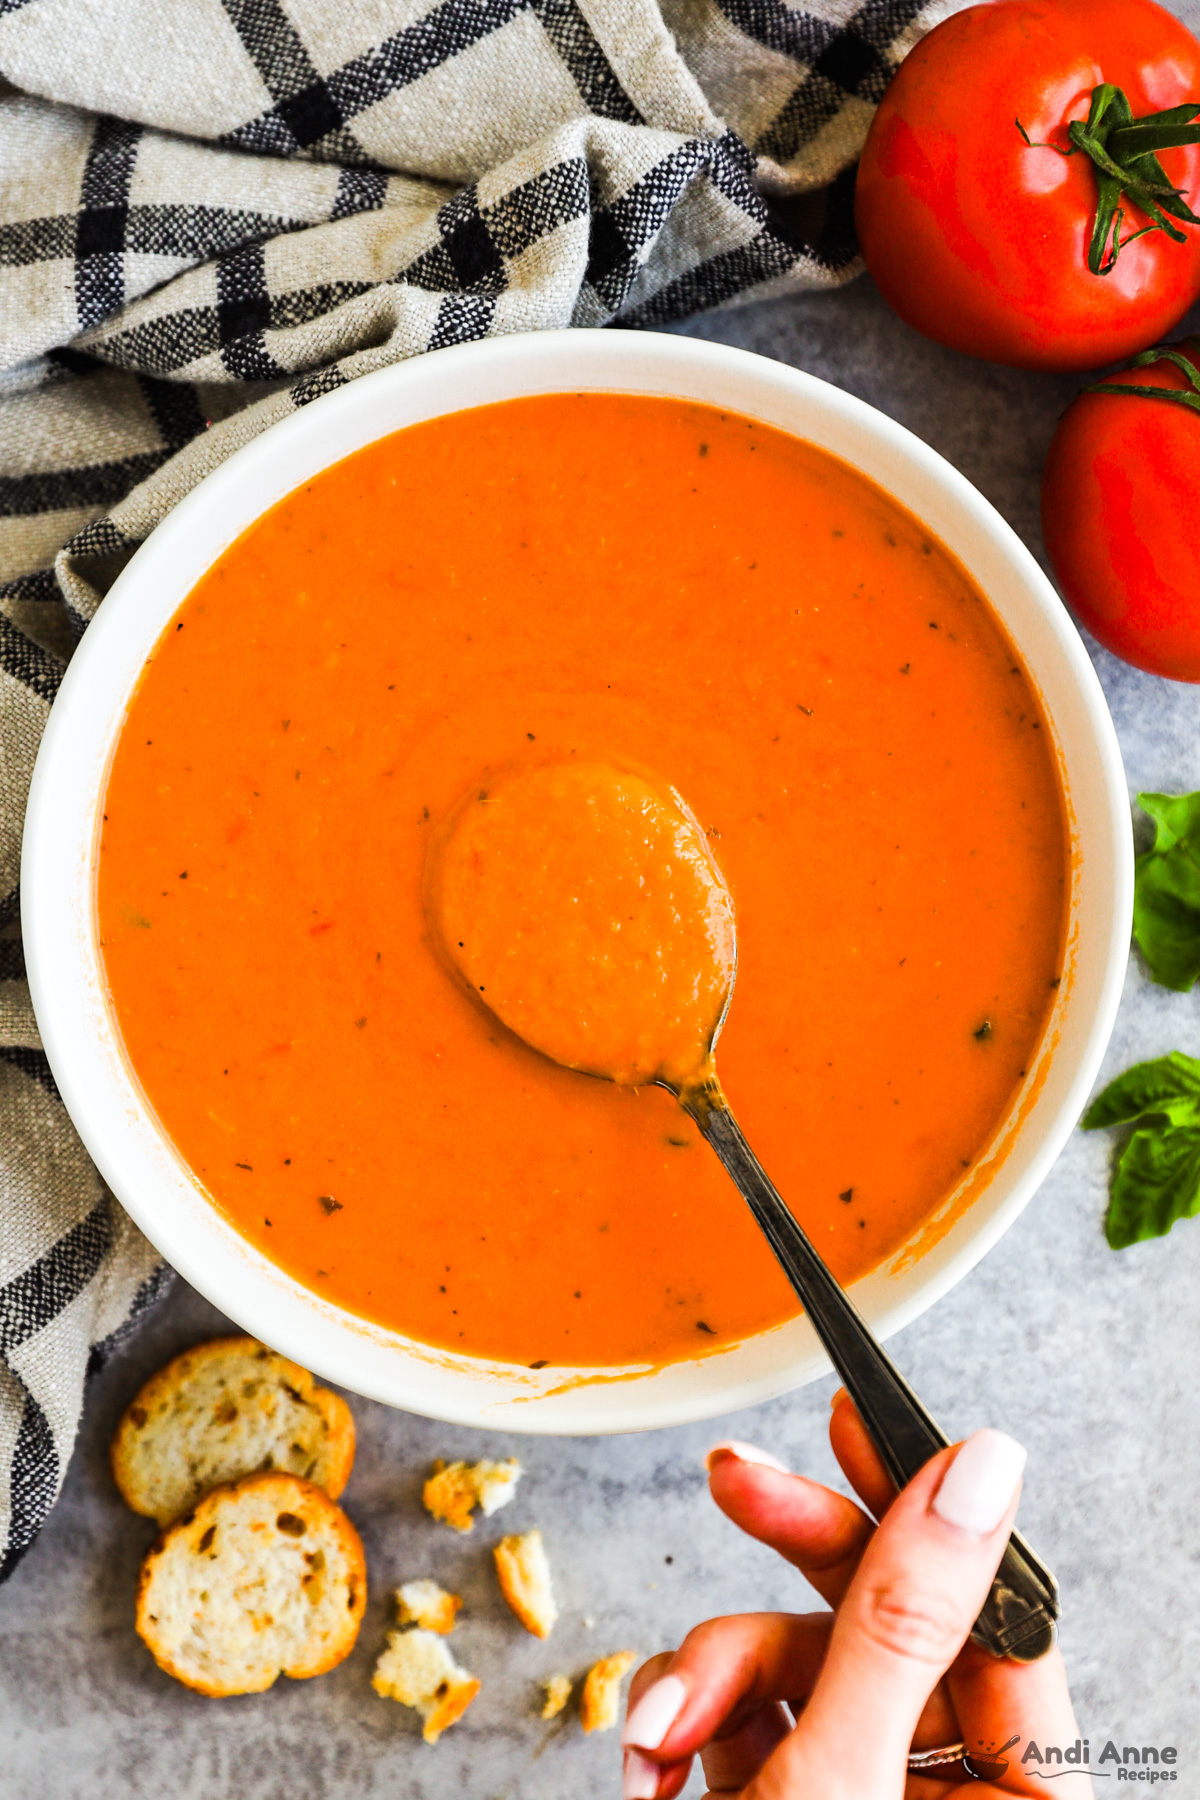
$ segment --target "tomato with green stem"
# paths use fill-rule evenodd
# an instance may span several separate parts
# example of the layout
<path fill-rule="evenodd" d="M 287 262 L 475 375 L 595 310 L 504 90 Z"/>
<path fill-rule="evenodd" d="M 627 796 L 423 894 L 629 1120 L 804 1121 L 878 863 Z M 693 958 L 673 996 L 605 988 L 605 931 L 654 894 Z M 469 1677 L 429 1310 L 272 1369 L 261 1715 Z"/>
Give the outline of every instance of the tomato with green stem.
<path fill-rule="evenodd" d="M 872 122 L 856 180 L 856 223 L 867 267 L 887 301 L 916 329 L 944 344 L 983 358 L 1032 368 L 1082 370 L 1121 360 L 1167 334 L 1200 294 L 1200 222 L 1191 206 L 1200 196 L 1200 42 L 1154 0 L 992 0 L 953 15 L 924 38 L 901 64 Z"/>
<path fill-rule="evenodd" d="M 1091 385 L 1072 403 L 1060 422 L 1047 459 L 1042 482 L 1042 521 L 1048 555 L 1066 598 L 1081 621 L 1111 651 L 1142 670 L 1183 681 L 1200 682 L 1200 424 L 1200 339 L 1191 338 L 1171 347 L 1143 353 L 1128 369 Z"/>

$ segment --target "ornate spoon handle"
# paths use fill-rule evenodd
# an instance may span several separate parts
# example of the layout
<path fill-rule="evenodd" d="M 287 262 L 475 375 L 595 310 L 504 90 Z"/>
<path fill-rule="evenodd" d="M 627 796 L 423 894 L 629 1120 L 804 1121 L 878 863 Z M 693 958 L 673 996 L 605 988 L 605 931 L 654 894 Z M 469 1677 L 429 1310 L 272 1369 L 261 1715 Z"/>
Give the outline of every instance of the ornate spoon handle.
<path fill-rule="evenodd" d="M 812 1245 L 754 1155 L 715 1081 L 676 1095 L 683 1109 L 692 1117 L 748 1203 L 846 1387 L 893 1481 L 901 1488 L 948 1441 L 913 1392 Z M 1060 1608 L 1056 1580 L 1015 1531 L 1011 1536 L 988 1599 L 970 1635 L 993 1654 L 1032 1663 L 1053 1647 Z"/>

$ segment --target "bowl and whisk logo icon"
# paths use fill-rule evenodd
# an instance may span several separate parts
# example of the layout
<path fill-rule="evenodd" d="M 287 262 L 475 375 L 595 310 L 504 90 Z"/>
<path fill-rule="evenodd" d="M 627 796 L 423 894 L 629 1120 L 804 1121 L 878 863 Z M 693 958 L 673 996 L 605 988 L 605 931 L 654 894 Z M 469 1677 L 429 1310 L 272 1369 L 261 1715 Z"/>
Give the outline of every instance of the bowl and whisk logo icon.
<path fill-rule="evenodd" d="M 966 1772 L 977 1780 L 986 1781 L 996 1781 L 1006 1773 L 1009 1765 L 1003 1753 L 1019 1743 L 1021 1734 L 1017 1732 L 996 1749 L 988 1745 L 978 1753 L 967 1753 L 963 1755 L 962 1762 Z"/>

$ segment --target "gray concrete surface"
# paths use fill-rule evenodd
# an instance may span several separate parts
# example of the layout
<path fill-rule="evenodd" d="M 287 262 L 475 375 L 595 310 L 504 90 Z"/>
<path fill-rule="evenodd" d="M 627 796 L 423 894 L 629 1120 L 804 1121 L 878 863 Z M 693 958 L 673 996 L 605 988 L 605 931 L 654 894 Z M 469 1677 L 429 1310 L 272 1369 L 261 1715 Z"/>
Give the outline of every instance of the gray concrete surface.
<path fill-rule="evenodd" d="M 645 1654 L 675 1643 L 695 1621 L 722 1611 L 809 1605 L 800 1579 L 734 1531 L 707 1499 L 700 1462 L 707 1444 L 728 1433 L 760 1442 L 800 1471 L 833 1479 L 825 1432 L 831 1380 L 713 1424 L 610 1440 L 516 1440 L 451 1428 L 357 1401 L 360 1452 L 345 1502 L 365 1536 L 373 1597 L 357 1649 L 328 1677 L 222 1703 L 195 1698 L 158 1672 L 132 1630 L 137 1565 L 154 1532 L 125 1512 L 110 1483 L 104 1450 L 116 1418 L 139 1382 L 169 1354 L 224 1325 L 216 1312 L 180 1282 L 149 1323 L 91 1384 L 76 1456 L 51 1524 L 0 1595 L 0 1797 L 4 1800 L 369 1800 L 575 1800 L 620 1792 L 616 1734 L 585 1741 L 572 1721 L 546 1728 L 532 1714 L 537 1677 L 627 1645 Z M 1200 1796 L 1200 1442 L 1200 1221 L 1116 1256 L 1101 1236 L 1110 1143 L 1077 1132 L 1033 1204 L 978 1269 L 932 1311 L 893 1340 L 892 1350 L 934 1412 L 956 1434 L 989 1422 L 1014 1432 L 1031 1449 L 1022 1524 L 1061 1578 L 1065 1603 L 1063 1638 L 1083 1728 L 1092 1740 L 1179 1745 L 1179 1796 Z M 690 324 L 691 333 L 745 346 L 824 376 L 877 405 L 925 438 L 978 485 L 1036 550 L 1038 471 L 1057 416 L 1075 384 L 975 364 L 916 339 L 863 281 L 840 295 L 781 301 Z M 391 1583 L 431 1572 L 466 1596 L 456 1647 L 485 1687 L 472 1712 L 435 1750 L 421 1744 L 413 1714 L 376 1698 L 369 1685 Z M 1134 789 L 1200 788 L 1200 692 L 1139 675 L 1096 651 Z M 514 1506 L 466 1539 L 432 1527 L 418 1509 L 419 1485 L 431 1457 L 515 1450 L 529 1470 Z M 539 1524 L 546 1535 L 565 1611 L 551 1644 L 541 1646 L 513 1625 L 493 1585 L 488 1548 L 501 1531 Z M 1105 1074 L 1174 1047 L 1200 1055 L 1198 999 L 1155 990 L 1133 964 Z"/>

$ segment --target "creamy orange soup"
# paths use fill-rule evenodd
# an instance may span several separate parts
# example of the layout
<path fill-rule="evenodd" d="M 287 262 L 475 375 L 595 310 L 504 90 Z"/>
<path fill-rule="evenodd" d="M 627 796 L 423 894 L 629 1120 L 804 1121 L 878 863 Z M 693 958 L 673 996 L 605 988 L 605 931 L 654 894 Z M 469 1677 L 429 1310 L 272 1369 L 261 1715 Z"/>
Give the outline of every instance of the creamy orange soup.
<path fill-rule="evenodd" d="M 469 411 L 385 438 L 306 484 L 248 529 L 195 588 L 158 644 L 131 704 L 108 781 L 99 863 L 98 920 L 113 1006 L 133 1069 L 164 1128 L 215 1203 L 256 1246 L 331 1301 L 434 1345 L 534 1365 L 608 1365 L 684 1358 L 774 1325 L 796 1311 L 793 1295 L 727 1176 L 666 1091 L 593 1080 L 521 1043 L 451 974 L 426 910 L 430 844 L 473 789 L 571 762 L 653 772 L 688 801 L 731 892 L 737 919 L 738 976 L 718 1049 L 722 1084 L 757 1153 L 839 1277 L 850 1282 L 903 1245 L 973 1167 L 1007 1114 L 1037 1046 L 1059 976 L 1070 873 L 1062 794 L 1046 722 L 1026 672 L 986 601 L 951 555 L 884 492 L 824 451 L 748 420 L 684 401 L 565 394 Z"/>

